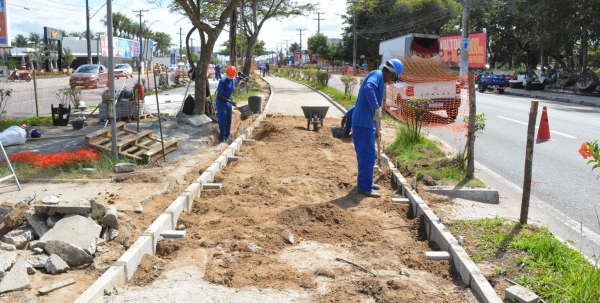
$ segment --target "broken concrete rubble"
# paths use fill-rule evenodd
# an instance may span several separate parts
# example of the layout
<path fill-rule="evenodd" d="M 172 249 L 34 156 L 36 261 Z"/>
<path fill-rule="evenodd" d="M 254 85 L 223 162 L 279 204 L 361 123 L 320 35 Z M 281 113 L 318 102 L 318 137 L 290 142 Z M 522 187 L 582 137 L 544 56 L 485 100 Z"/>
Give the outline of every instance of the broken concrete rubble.
<path fill-rule="evenodd" d="M 60 215 L 53 215 L 48 217 L 46 221 L 46 223 L 48 226 L 49 227 L 54 227 L 54 226 L 56 223 L 57 222 L 65 216 L 58 214 Z"/>
<path fill-rule="evenodd" d="M 0 278 L 4 277 L 4 276 L 6 272 L 16 261 L 16 256 L 17 256 L 15 252 L 0 252 Z"/>
<path fill-rule="evenodd" d="M 11 212 L 22 204 L 29 204 L 36 196 L 35 192 L 24 199 L 18 202 L 10 207 L 8 207 L 4 210 L 7 210 L 1 214 L 0 217 L 0 222 L 1 224 L 4 220 L 5 216 Z"/>
<path fill-rule="evenodd" d="M 12 251 L 16 250 L 16 246 L 14 245 L 2 242 L 0 242 L 0 249 L 4 251 Z"/>
<path fill-rule="evenodd" d="M 60 202 L 60 197 L 59 199 L 58 195 L 52 195 L 50 196 L 44 196 L 42 199 L 42 203 L 45 204 L 58 204 L 56 203 Z"/>
<path fill-rule="evenodd" d="M 63 201 L 53 205 L 45 205 L 36 203 L 32 205 L 36 213 L 43 213 L 48 215 L 59 214 L 72 214 L 85 215 L 89 214 L 91 210 L 91 206 L 88 200 L 80 199 L 76 201 Z"/>
<path fill-rule="evenodd" d="M 66 262 L 57 255 L 56 254 L 52 254 L 48 259 L 45 265 L 45 267 L 46 271 L 52 274 L 55 274 L 65 272 L 69 269 L 69 267 Z"/>
<path fill-rule="evenodd" d="M 33 228 L 38 236 L 41 237 L 48 231 L 50 230 L 49 226 L 46 224 L 47 216 L 44 214 L 35 214 L 28 211 L 27 212 L 23 212 L 29 225 Z"/>
<path fill-rule="evenodd" d="M 119 225 L 118 220 L 118 216 L 116 207 L 113 205 L 111 205 L 106 208 L 106 211 L 102 221 L 102 225 L 103 224 L 110 227 L 117 228 L 118 228 Z"/>
<path fill-rule="evenodd" d="M 15 264 L 2 280 L 0 283 L 0 293 L 4 293 L 8 292 L 25 290 L 27 289 L 31 289 L 31 284 L 29 280 L 27 269 L 27 262 L 25 259 L 21 259 Z"/>
<path fill-rule="evenodd" d="M 33 239 L 33 236 L 32 231 L 25 231 L 17 229 L 12 231 L 5 235 L 2 239 L 3 242 L 14 245 L 16 248 L 20 249 L 24 248 L 27 244 L 27 243 Z M 10 234 L 14 232 L 17 231 L 16 233 L 12 234 Z"/>
<path fill-rule="evenodd" d="M 29 206 L 26 204 L 21 204 L 16 208 L 9 213 L 4 217 L 4 224 L 9 227 L 12 228 L 17 228 L 23 224 L 26 220 L 25 216 L 24 216 L 23 212 L 29 209 Z"/>
<path fill-rule="evenodd" d="M 67 242 L 54 240 L 46 241 L 45 249 L 47 253 L 59 255 L 68 265 L 73 267 L 91 263 L 93 262 L 92 254 L 89 254 L 81 248 L 72 244 Z M 94 244 L 94 252 L 95 250 L 95 242 Z"/>
<path fill-rule="evenodd" d="M 115 165 L 115 173 L 126 173 L 135 171 L 135 164 L 131 163 L 119 163 Z"/>
<path fill-rule="evenodd" d="M 44 268 L 49 257 L 48 255 L 39 255 L 41 256 L 32 257 L 27 259 L 27 263 L 31 266 L 35 268 Z"/>
<path fill-rule="evenodd" d="M 45 243 L 44 249 L 51 254 L 57 254 L 71 266 L 77 266 L 93 262 L 92 257 L 96 250 L 96 240 L 102 229 L 93 219 L 77 215 L 70 215 L 57 222 L 54 228 L 53 228 L 40 238 L 39 243 Z"/>

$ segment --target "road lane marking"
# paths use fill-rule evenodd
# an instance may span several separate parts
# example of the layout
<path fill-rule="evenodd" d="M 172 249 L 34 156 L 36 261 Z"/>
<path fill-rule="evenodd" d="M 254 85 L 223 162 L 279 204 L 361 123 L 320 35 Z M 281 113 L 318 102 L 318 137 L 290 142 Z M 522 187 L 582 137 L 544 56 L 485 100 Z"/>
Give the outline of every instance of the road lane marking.
<path fill-rule="evenodd" d="M 499 118 L 507 120 L 521 124 L 525 125 L 529 125 L 527 123 L 516 120 L 501 116 L 496 116 Z M 575 139 L 578 138 L 570 135 L 555 131 L 551 130 L 549 131 L 552 133 L 553 133 L 567 137 L 573 139 Z M 538 128 L 540 127 L 536 126 L 534 127 Z"/>

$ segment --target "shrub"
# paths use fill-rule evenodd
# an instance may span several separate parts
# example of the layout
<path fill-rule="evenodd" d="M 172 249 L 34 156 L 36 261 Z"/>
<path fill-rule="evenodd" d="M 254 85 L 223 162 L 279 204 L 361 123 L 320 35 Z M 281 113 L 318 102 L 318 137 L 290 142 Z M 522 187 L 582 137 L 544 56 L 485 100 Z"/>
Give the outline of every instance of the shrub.
<path fill-rule="evenodd" d="M 331 73 L 324 71 L 320 71 L 316 72 L 316 79 L 318 83 L 326 87 L 331 76 Z"/>
<path fill-rule="evenodd" d="M 424 115 L 429 112 L 429 105 L 432 101 L 430 99 L 412 98 L 407 100 L 403 107 L 403 114 L 405 117 L 407 126 L 411 135 L 411 139 L 414 142 L 418 142 L 421 137 L 421 129 Z"/>
<path fill-rule="evenodd" d="M 358 82 L 356 78 L 352 76 L 345 75 L 341 77 L 341 81 L 343 82 L 345 87 L 345 92 L 343 92 L 347 95 L 351 95 L 354 90 L 354 88 L 358 83 Z"/>

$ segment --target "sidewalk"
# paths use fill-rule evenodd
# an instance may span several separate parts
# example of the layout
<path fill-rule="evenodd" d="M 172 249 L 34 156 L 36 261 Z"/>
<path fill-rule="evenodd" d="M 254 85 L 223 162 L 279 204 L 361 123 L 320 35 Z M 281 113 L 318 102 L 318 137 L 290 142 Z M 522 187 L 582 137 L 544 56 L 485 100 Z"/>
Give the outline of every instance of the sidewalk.
<path fill-rule="evenodd" d="M 505 94 L 539 99 L 571 103 L 592 106 L 600 107 L 600 97 L 590 96 L 577 95 L 573 94 L 556 92 L 544 91 L 526 91 L 523 89 L 517 89 L 505 88 Z"/>
<path fill-rule="evenodd" d="M 344 114 L 339 109 L 318 93 L 303 85 L 280 77 L 265 77 L 264 79 L 271 84 L 274 94 L 274 98 L 269 109 L 269 113 L 282 113 L 283 115 L 298 116 L 304 116 L 301 106 L 330 106 L 326 117 L 331 118 L 342 118 Z"/>

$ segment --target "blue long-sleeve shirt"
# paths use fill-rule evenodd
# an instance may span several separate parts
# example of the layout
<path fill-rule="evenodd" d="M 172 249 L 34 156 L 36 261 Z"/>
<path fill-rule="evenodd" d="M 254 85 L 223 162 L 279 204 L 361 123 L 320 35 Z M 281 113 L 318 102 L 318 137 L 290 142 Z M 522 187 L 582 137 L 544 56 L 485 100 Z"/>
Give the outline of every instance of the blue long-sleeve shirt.
<path fill-rule="evenodd" d="M 374 70 L 367 75 L 364 80 L 359 91 L 352 120 L 352 127 L 362 127 L 376 129 L 376 125 L 373 119 L 375 110 L 376 109 L 381 107 L 383 98 L 385 85 L 383 79 L 383 73 L 378 70 Z"/>

